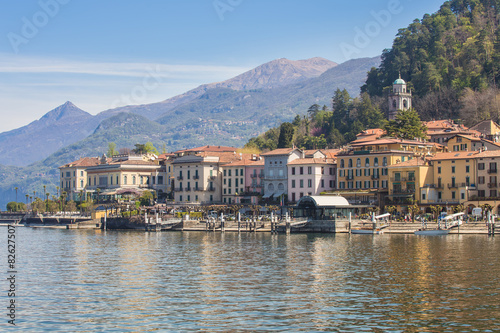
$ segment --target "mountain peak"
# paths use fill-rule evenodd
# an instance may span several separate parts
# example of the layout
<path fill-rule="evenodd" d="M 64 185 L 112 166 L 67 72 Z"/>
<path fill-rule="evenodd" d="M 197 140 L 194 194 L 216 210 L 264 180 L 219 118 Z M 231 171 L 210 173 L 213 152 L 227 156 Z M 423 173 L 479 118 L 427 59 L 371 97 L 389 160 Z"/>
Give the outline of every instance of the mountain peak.
<path fill-rule="evenodd" d="M 77 107 L 72 103 L 72 102 L 68 101 L 63 104 L 50 111 L 40 118 L 40 122 L 49 122 L 58 121 L 64 118 L 72 117 L 91 117 L 91 115 Z"/>

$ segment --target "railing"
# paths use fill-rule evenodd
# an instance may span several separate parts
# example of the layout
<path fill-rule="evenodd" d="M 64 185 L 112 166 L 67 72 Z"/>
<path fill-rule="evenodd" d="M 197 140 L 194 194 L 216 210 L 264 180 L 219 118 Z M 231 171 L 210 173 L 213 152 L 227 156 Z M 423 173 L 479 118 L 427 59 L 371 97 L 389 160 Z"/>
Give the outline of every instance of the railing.
<path fill-rule="evenodd" d="M 185 190 L 186 191 L 191 191 L 191 188 L 190 187 L 186 187 Z"/>
<path fill-rule="evenodd" d="M 347 175 L 346 178 L 348 180 L 353 180 L 354 178 L 354 176 L 352 175 Z"/>
<path fill-rule="evenodd" d="M 257 174 L 251 174 L 250 177 L 253 178 L 257 178 Z"/>
<path fill-rule="evenodd" d="M 196 180 L 200 179 L 199 175 L 195 175 L 194 174 L 193 179 Z"/>
<path fill-rule="evenodd" d="M 183 180 L 183 176 L 179 176 L 178 175 L 177 180 Z"/>
<path fill-rule="evenodd" d="M 179 188 L 174 188 L 174 192 L 182 192 L 182 188 L 178 187 Z"/>
<path fill-rule="evenodd" d="M 450 184 L 449 182 L 448 187 L 449 189 L 454 188 L 458 188 L 458 184 L 456 183 L 452 183 Z"/>
<path fill-rule="evenodd" d="M 497 173 L 497 169 L 496 168 L 494 169 L 489 169 L 486 171 L 490 174 L 496 173 L 495 174 Z"/>
<path fill-rule="evenodd" d="M 260 173 L 259 176 L 259 178 L 264 178 L 265 174 L 264 173 Z"/>
<path fill-rule="evenodd" d="M 440 189 L 444 189 L 444 184 L 438 184 L 440 183 L 436 184 L 435 183 L 435 188 Z"/>
<path fill-rule="evenodd" d="M 412 188 L 408 189 L 393 189 L 393 193 L 396 194 L 413 194 L 415 193 L 415 189 L 411 189 Z"/>
<path fill-rule="evenodd" d="M 401 177 L 397 178 L 398 177 L 392 177 L 391 180 L 393 182 L 399 182 L 403 181 L 403 182 L 407 180 L 405 177 Z"/>
<path fill-rule="evenodd" d="M 498 187 L 497 183 L 488 183 L 488 188 L 494 188 Z"/>
<path fill-rule="evenodd" d="M 216 176 L 212 175 L 207 178 L 210 180 L 215 180 L 216 178 Z"/>
<path fill-rule="evenodd" d="M 380 175 L 376 174 L 375 174 L 371 176 L 371 179 L 375 180 L 380 178 Z"/>
<path fill-rule="evenodd" d="M 193 191 L 201 191 L 201 188 L 197 187 L 195 187 L 194 186 Z"/>
<path fill-rule="evenodd" d="M 216 191 L 215 190 L 215 188 L 214 187 L 211 187 L 207 188 L 207 191 L 212 192 Z"/>

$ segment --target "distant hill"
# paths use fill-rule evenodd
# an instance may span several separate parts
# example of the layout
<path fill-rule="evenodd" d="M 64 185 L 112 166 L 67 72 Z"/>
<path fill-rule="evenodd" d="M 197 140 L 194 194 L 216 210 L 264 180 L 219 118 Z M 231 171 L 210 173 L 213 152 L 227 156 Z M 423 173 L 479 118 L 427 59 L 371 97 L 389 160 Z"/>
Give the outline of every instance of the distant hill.
<path fill-rule="evenodd" d="M 121 112 L 127 112 L 139 114 L 152 120 L 156 119 L 170 110 L 181 105 L 191 101 L 204 94 L 209 90 L 219 88 L 228 88 L 236 91 L 258 89 L 268 89 L 280 87 L 299 82 L 312 78 L 317 77 L 329 69 L 337 66 L 337 63 L 318 57 L 308 59 L 295 61 L 283 58 L 271 61 L 225 81 L 207 84 L 202 85 L 185 93 L 171 98 L 161 102 L 143 105 L 131 106 L 126 106 L 102 112 L 115 114 Z"/>
<path fill-rule="evenodd" d="M 61 148 L 85 138 L 93 132 L 103 118 L 102 116 L 94 116 L 80 109 L 70 102 L 67 102 L 62 105 L 52 110 L 39 119 L 23 127 L 11 131 L 0 133 L 0 164 L 20 166 L 25 166 L 42 159 L 48 156 Z"/>

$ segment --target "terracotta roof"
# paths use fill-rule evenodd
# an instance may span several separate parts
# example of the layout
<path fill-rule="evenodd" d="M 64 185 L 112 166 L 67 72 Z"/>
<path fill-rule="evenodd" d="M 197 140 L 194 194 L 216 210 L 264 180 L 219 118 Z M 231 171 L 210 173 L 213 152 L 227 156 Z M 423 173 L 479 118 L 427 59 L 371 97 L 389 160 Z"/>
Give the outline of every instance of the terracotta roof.
<path fill-rule="evenodd" d="M 101 159 L 97 157 L 85 157 L 70 163 L 65 164 L 59 168 L 72 167 L 87 167 L 92 166 L 99 165 Z M 108 158 L 107 161 L 111 161 L 111 158 Z"/>
<path fill-rule="evenodd" d="M 366 142 L 356 143 L 351 143 L 351 146 L 375 145 L 390 144 L 396 144 L 398 143 L 403 144 L 424 145 L 433 145 L 433 143 L 427 142 L 423 142 L 411 140 L 404 140 L 393 138 L 387 138 L 385 139 L 380 139 Z"/>
<path fill-rule="evenodd" d="M 317 158 L 299 158 L 301 159 L 296 159 L 292 161 L 289 162 L 288 165 L 296 165 L 315 164 L 324 164 L 324 165 L 328 164 L 332 164 L 334 163 L 333 159 Z"/>
<path fill-rule="evenodd" d="M 160 155 L 159 154 L 158 159 L 160 159 L 164 160 L 170 157 L 175 157 L 175 154 L 173 153 L 165 153 Z"/>
<path fill-rule="evenodd" d="M 324 149 L 320 151 L 323 152 L 326 156 L 328 158 L 336 158 L 337 154 L 341 152 L 341 149 Z"/>
<path fill-rule="evenodd" d="M 282 155 L 288 155 L 294 151 L 295 150 L 300 150 L 297 148 L 279 148 L 281 149 L 277 149 L 261 154 L 261 156 L 265 156 Z"/>
<path fill-rule="evenodd" d="M 431 121 L 423 122 L 423 123 L 428 129 L 430 131 L 438 130 L 447 128 L 451 128 L 459 125 L 454 124 L 453 121 L 449 120 L 435 120 Z"/>
<path fill-rule="evenodd" d="M 215 146 L 205 145 L 207 146 L 198 147 L 176 151 L 175 153 L 188 152 L 234 152 L 238 149 L 237 148 L 224 146 Z"/>
<path fill-rule="evenodd" d="M 463 151 L 459 152 L 450 152 L 438 153 L 433 157 L 429 160 L 435 161 L 433 160 L 444 160 L 465 159 L 469 159 L 478 157 L 479 151 Z"/>
<path fill-rule="evenodd" d="M 485 158 L 483 157 L 500 157 L 500 150 L 489 150 L 491 151 L 485 150 L 487 151 L 477 152 L 479 154 L 475 157 Z"/>
<path fill-rule="evenodd" d="M 249 165 L 256 166 L 263 166 L 264 164 L 264 160 L 259 160 L 245 159 L 239 160 L 240 159 L 237 160 L 227 164 L 222 165 L 227 167 L 242 166 L 251 166 Z"/>
<path fill-rule="evenodd" d="M 448 141 L 457 136 L 458 136 L 468 139 L 472 141 L 481 141 L 481 139 L 475 136 L 459 133 L 460 134 L 456 134 L 449 138 Z"/>
<path fill-rule="evenodd" d="M 376 135 L 380 137 L 386 133 L 386 131 L 380 128 L 375 128 L 373 129 L 367 129 L 356 135 L 358 137 L 363 136 L 367 136 Z"/>

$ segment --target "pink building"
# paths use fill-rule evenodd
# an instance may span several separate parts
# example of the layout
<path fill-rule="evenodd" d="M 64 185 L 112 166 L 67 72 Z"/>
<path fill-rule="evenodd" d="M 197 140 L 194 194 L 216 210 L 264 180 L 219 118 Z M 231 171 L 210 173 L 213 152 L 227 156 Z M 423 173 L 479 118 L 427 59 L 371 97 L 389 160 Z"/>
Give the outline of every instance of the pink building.
<path fill-rule="evenodd" d="M 327 158 L 323 153 L 323 158 L 303 158 L 294 160 L 288 163 L 288 201 L 292 203 L 296 202 L 304 196 L 314 196 L 319 195 L 323 192 L 335 190 L 336 186 L 336 169 L 335 160 L 331 158 Z"/>

